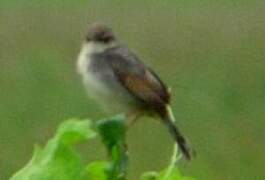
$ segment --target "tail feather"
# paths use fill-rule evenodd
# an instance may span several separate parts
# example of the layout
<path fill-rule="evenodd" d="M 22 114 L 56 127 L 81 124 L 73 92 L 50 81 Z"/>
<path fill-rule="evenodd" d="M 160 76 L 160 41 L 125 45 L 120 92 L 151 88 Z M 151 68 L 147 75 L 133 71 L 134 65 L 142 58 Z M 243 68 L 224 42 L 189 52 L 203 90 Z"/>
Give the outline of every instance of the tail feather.
<path fill-rule="evenodd" d="M 170 133 L 171 134 L 178 145 L 180 150 L 187 160 L 190 160 L 192 158 L 191 151 L 191 150 L 186 140 L 177 127 L 174 123 L 175 121 L 175 119 L 172 112 L 170 108 L 168 108 L 168 112 L 166 117 L 163 118 L 164 122 L 168 129 Z"/>
<path fill-rule="evenodd" d="M 191 158 L 191 154 L 190 149 L 185 138 L 184 137 L 180 132 L 176 126 L 170 121 L 167 121 L 166 124 L 169 130 L 169 131 L 175 140 L 178 145 L 180 150 L 187 160 L 190 160 Z"/>

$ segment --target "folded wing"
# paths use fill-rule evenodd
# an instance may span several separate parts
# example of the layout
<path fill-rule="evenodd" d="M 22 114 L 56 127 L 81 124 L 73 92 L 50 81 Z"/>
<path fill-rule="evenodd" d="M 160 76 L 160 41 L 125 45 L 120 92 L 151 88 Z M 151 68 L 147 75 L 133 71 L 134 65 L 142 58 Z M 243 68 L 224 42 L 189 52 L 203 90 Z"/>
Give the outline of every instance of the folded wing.
<path fill-rule="evenodd" d="M 125 89 L 133 96 L 148 106 L 158 111 L 164 111 L 166 106 L 170 101 L 170 95 L 167 88 L 157 75 L 149 68 L 139 61 L 137 57 L 133 54 L 126 51 L 118 51 L 110 51 L 105 53 L 110 64 L 116 77 L 120 82 Z"/>

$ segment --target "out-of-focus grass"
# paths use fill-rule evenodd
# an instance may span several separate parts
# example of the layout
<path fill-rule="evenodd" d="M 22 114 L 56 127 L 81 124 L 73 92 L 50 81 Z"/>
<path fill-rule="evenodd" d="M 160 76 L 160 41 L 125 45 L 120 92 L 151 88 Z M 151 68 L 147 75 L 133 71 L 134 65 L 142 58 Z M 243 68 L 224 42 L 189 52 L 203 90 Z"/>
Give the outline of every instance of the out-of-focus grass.
<path fill-rule="evenodd" d="M 33 143 L 47 140 L 58 123 L 58 119 L 64 119 L 72 117 L 90 117 L 94 119 L 106 116 L 100 109 L 87 99 L 79 78 L 75 72 L 75 61 L 79 48 L 81 39 L 89 23 L 98 21 L 110 24 L 117 33 L 121 40 L 125 42 L 139 54 L 145 62 L 152 66 L 173 89 L 173 108 L 177 118 L 179 126 L 188 137 L 198 152 L 197 158 L 188 164 L 183 161 L 180 165 L 185 173 L 200 179 L 258 179 L 265 176 L 263 166 L 265 159 L 264 153 L 265 147 L 264 139 L 265 115 L 265 32 L 265 3 L 261 1 L 228 1 L 217 2 L 205 0 L 199 1 L 139 1 L 73 1 L 32 1 L 18 0 L 14 1 L 0 0 L 0 7 L 0 160 L 0 173 L 1 179 L 6 179 L 29 159 Z M 143 171 L 163 168 L 171 151 L 171 140 L 166 131 L 158 122 L 148 119 L 142 119 L 136 123 L 129 133 L 129 142 L 131 157 L 129 176 L 132 180 Z M 102 148 L 94 141 L 94 148 L 80 147 L 81 151 L 86 154 L 88 159 L 96 159 L 102 155 Z M 88 154 L 97 155 L 92 157 Z"/>

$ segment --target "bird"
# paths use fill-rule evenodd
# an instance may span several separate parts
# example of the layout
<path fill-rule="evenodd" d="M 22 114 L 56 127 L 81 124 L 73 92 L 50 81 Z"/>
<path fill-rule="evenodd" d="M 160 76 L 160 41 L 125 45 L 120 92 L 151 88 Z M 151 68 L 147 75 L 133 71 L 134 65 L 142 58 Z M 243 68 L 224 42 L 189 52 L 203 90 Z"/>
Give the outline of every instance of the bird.
<path fill-rule="evenodd" d="M 114 112 L 121 112 L 125 114 L 128 120 L 133 122 L 140 117 L 147 116 L 158 118 L 167 128 L 184 156 L 189 161 L 192 157 L 191 148 L 182 134 L 174 122 L 174 117 L 170 106 L 171 94 L 169 89 L 157 74 L 148 66 L 143 63 L 138 56 L 119 40 L 110 27 L 103 24 L 96 23 L 89 27 L 82 44 L 77 60 L 77 72 L 81 75 L 83 83 L 89 96 L 93 99 L 101 104 L 104 108 Z"/>

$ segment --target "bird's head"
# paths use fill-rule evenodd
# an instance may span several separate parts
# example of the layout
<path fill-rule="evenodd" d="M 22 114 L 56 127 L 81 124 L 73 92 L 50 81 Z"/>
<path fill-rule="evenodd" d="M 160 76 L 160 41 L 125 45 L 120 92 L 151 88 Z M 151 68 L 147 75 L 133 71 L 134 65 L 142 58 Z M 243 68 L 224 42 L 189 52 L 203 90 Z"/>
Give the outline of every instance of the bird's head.
<path fill-rule="evenodd" d="M 86 36 L 86 39 L 85 39 L 87 43 L 91 42 L 103 44 L 110 44 L 116 40 L 116 39 L 113 32 L 112 32 L 111 28 L 107 27 L 106 25 L 100 24 L 93 24 L 95 25 L 91 25 Z"/>

